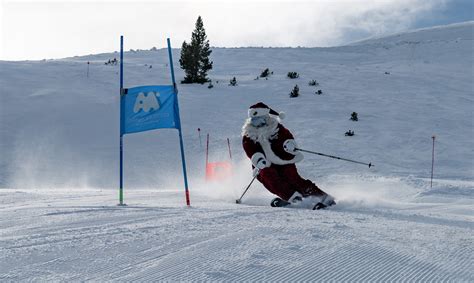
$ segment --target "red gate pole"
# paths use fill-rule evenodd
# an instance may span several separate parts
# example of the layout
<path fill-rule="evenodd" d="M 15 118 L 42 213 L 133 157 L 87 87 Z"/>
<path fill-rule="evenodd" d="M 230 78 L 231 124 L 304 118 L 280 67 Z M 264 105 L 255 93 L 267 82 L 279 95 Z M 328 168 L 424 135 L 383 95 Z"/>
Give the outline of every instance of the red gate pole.
<path fill-rule="evenodd" d="M 209 146 L 209 132 L 207 135 L 206 153 L 206 157 L 205 172 L 205 179 L 207 182 L 208 178 L 208 162 Z"/>
<path fill-rule="evenodd" d="M 207 134 L 207 138 L 206 153 L 206 169 L 207 167 L 208 161 L 209 145 L 209 133 Z"/>

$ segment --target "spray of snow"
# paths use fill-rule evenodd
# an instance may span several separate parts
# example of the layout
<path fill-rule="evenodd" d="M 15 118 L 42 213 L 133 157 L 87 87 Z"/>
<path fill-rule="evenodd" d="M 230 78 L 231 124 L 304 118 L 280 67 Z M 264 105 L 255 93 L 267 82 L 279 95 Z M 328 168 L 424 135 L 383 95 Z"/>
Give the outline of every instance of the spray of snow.
<path fill-rule="evenodd" d="M 204 174 L 204 170 L 202 171 L 202 175 L 193 177 L 193 192 L 199 196 L 214 201 L 233 202 L 240 197 L 246 188 L 252 180 L 252 173 L 250 161 L 246 159 L 239 159 L 241 160 L 236 160 L 232 163 L 233 173 L 231 177 L 226 180 L 220 181 L 205 181 Z M 243 198 L 246 204 L 264 205 L 269 203 L 268 197 L 272 197 L 259 182 L 255 180 Z"/>

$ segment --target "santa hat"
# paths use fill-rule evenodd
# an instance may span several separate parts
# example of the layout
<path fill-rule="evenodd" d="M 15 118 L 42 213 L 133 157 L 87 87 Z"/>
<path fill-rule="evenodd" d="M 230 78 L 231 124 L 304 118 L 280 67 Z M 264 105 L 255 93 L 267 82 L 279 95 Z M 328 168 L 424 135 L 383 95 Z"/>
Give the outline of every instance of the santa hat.
<path fill-rule="evenodd" d="M 269 114 L 277 116 L 281 119 L 285 119 L 285 113 L 283 112 L 277 112 L 262 102 L 253 105 L 249 107 L 248 114 L 249 118 L 268 115 Z"/>

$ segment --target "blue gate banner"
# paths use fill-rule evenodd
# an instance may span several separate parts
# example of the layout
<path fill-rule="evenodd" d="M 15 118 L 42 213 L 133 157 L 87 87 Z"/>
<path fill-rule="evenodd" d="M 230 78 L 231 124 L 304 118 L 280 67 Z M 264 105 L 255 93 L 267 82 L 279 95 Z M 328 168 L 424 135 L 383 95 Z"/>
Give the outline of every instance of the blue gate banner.
<path fill-rule="evenodd" d="M 173 128 L 180 129 L 179 110 L 178 112 L 177 97 L 174 87 L 169 84 L 164 86 L 142 86 L 127 89 L 121 97 L 122 116 L 121 119 L 121 135 L 140 132 L 156 129 L 167 128 Z"/>

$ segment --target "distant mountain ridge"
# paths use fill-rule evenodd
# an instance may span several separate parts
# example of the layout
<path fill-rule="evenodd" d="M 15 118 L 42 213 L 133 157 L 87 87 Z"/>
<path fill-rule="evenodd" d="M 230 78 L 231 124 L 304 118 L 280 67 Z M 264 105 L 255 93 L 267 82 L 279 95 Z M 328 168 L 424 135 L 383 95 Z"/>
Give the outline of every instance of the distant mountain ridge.
<path fill-rule="evenodd" d="M 461 39 L 462 40 L 474 40 L 474 21 L 469 21 L 465 22 L 424 28 L 401 32 L 390 35 L 376 36 L 361 40 L 356 41 L 343 45 L 344 46 L 370 45 L 384 43 L 394 43 L 406 41 L 413 41 L 417 42 L 424 41 L 444 41 Z"/>

